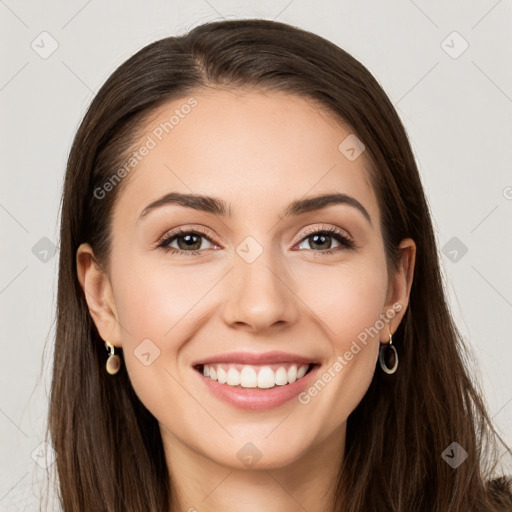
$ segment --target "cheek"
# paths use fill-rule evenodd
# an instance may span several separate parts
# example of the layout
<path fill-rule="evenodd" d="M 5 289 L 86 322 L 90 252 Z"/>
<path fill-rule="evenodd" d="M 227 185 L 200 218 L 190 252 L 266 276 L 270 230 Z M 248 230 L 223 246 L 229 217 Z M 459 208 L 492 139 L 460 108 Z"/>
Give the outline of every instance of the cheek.
<path fill-rule="evenodd" d="M 159 421 L 163 420 L 165 424 L 172 424 L 176 421 L 168 416 L 170 410 L 178 410 L 183 414 L 188 411 L 190 421 L 201 422 L 201 411 L 190 408 L 189 397 L 183 390 L 182 384 L 187 370 L 177 365 L 181 350 L 193 336 L 198 327 L 198 317 L 204 304 L 202 300 L 218 279 L 192 267 L 171 268 L 158 262 L 141 259 L 121 263 L 116 267 L 115 300 L 121 328 L 124 360 L 134 391 L 145 406 Z"/>
<path fill-rule="evenodd" d="M 329 418 L 328 423 L 333 429 L 347 418 L 363 397 L 371 382 L 375 371 L 379 345 L 379 330 L 383 328 L 384 308 L 387 291 L 387 273 L 385 262 L 375 257 L 370 263 L 367 259 L 359 265 L 331 267 L 315 272 L 315 277 L 303 277 L 299 295 L 318 319 L 324 335 L 328 341 L 331 354 L 330 360 L 324 365 L 314 385 L 305 392 L 301 401 L 311 411 L 315 411 L 315 416 L 321 418 Z"/>
<path fill-rule="evenodd" d="M 385 265 L 380 259 L 376 258 L 370 261 L 366 259 L 352 265 L 325 266 L 317 268 L 314 273 L 310 272 L 301 272 L 297 294 L 302 299 L 314 316 L 320 320 L 324 331 L 337 353 L 346 350 L 346 346 L 362 332 L 375 325 L 384 308 L 387 291 L 387 273 Z"/>
<path fill-rule="evenodd" d="M 135 342 L 139 339 L 152 338 L 159 341 L 172 339 L 175 331 L 182 330 L 189 317 L 193 317 L 200 308 L 201 300 L 215 283 L 215 276 L 197 267 L 174 267 L 166 266 L 158 262 L 141 260 L 125 266 L 125 273 L 119 267 L 117 277 L 115 298 L 118 315 L 127 336 L 127 341 Z"/>
<path fill-rule="evenodd" d="M 218 269 L 207 270 L 198 266 L 171 266 L 155 259 L 134 257 L 129 259 L 119 260 L 112 275 L 115 293 L 115 300 L 121 332 L 124 360 L 135 390 L 143 402 L 151 409 L 151 404 L 158 408 L 157 390 L 165 389 L 180 396 L 183 392 L 172 378 L 171 374 L 181 381 L 183 374 L 188 368 L 182 368 L 179 364 L 181 351 L 200 328 L 201 318 L 205 318 L 211 291 L 219 279 Z"/>

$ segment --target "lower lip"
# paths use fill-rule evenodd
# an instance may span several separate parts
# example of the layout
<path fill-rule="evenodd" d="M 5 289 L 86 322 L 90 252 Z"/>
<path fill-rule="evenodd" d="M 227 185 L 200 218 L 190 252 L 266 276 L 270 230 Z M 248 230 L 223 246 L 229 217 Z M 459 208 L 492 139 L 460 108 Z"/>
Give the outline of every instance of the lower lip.
<path fill-rule="evenodd" d="M 194 370 L 213 394 L 218 398 L 230 404 L 242 409 L 251 410 L 266 410 L 278 407 L 295 398 L 309 386 L 319 368 L 319 365 L 315 365 L 310 372 L 300 379 L 291 384 L 280 386 L 276 386 L 270 389 L 250 388 L 233 387 L 226 384 L 221 384 L 216 381 L 204 376 L 199 371 Z"/>

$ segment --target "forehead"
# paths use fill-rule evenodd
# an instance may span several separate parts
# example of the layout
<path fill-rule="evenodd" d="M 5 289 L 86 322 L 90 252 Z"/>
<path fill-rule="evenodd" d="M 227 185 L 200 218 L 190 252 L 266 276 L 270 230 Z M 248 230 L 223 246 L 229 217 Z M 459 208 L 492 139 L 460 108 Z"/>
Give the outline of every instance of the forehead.
<path fill-rule="evenodd" d="M 258 206 L 260 215 L 272 208 L 284 209 L 290 201 L 309 195 L 338 192 L 352 195 L 366 206 L 374 218 L 378 218 L 376 199 L 369 180 L 368 166 L 364 153 L 350 160 L 342 150 L 353 135 L 350 128 L 314 102 L 299 96 L 276 91 L 232 90 L 206 89 L 168 102 L 156 109 L 146 120 L 140 131 L 141 135 L 134 147 L 138 160 L 126 177 L 116 208 L 118 215 L 138 216 L 145 205 L 166 193 L 173 191 L 208 195 L 222 198 L 231 205 L 234 215 L 254 215 L 254 208 Z"/>

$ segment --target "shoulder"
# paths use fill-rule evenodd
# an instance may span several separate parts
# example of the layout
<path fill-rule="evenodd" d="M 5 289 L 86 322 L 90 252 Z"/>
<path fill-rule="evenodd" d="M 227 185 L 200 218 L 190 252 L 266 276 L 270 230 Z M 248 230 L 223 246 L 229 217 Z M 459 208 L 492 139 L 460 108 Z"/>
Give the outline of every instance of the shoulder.
<path fill-rule="evenodd" d="M 500 512 L 512 512 L 512 474 L 507 476 L 503 476 L 487 481 L 487 489 L 489 497 L 493 503 L 499 508 L 496 509 Z"/>

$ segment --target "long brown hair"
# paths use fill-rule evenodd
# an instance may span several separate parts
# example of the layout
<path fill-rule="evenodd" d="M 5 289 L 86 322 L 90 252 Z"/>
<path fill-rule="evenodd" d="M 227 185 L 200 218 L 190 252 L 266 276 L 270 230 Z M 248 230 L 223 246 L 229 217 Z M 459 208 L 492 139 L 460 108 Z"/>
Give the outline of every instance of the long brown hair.
<path fill-rule="evenodd" d="M 390 100 L 371 73 L 348 53 L 323 38 L 286 24 L 262 20 L 232 20 L 202 24 L 183 36 L 166 38 L 148 45 L 122 64 L 108 79 L 90 105 L 74 139 L 67 166 L 62 201 L 56 337 L 48 432 L 57 455 L 56 466 L 62 507 L 67 511 L 169 511 L 171 486 L 158 424 L 135 394 L 124 365 L 114 379 L 105 372 L 106 349 L 90 315 L 77 275 L 76 252 L 81 243 L 88 242 L 92 247 L 98 264 L 108 273 L 112 209 L 121 187 L 115 187 L 100 200 L 96 193 L 122 165 L 138 136 L 141 123 L 164 102 L 211 87 L 248 88 L 282 91 L 312 100 L 349 126 L 365 146 L 372 183 L 379 201 L 386 255 L 391 271 L 397 260 L 399 241 L 410 236 L 417 244 L 417 255 L 409 308 L 393 339 L 400 358 L 399 370 L 393 376 L 376 371 L 368 391 L 348 419 L 345 457 L 340 469 L 332 510 L 345 512 L 394 511 L 500 511 L 488 482 L 497 463 L 497 437 L 476 384 L 468 372 L 467 350 L 453 322 L 445 297 L 429 210 L 407 134 Z M 441 455 L 455 441 L 469 454 L 467 460 L 454 470 Z"/>

